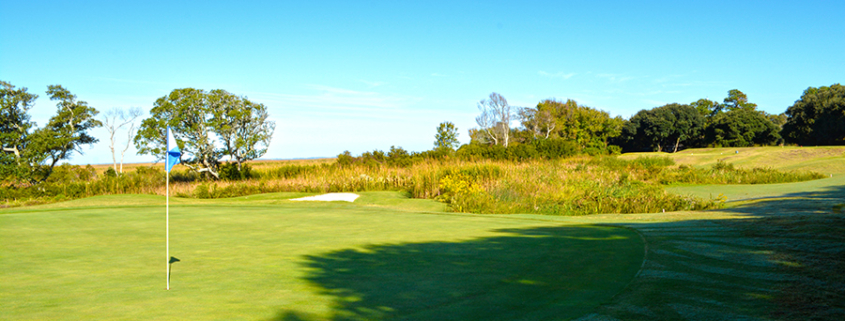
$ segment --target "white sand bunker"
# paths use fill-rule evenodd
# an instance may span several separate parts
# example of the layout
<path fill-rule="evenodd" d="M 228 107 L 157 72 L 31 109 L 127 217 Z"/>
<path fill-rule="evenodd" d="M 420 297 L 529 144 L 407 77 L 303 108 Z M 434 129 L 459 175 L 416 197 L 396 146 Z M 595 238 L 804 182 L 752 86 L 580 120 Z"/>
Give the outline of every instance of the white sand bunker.
<path fill-rule="evenodd" d="M 353 202 L 360 196 L 353 193 L 327 193 L 327 194 L 305 197 L 293 199 L 289 199 L 292 201 L 342 201 Z"/>

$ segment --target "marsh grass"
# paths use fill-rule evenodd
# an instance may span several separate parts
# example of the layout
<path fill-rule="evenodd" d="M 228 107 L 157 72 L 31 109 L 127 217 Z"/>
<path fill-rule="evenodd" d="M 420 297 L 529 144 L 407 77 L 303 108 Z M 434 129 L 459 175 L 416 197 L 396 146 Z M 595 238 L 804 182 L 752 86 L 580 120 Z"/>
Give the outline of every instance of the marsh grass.
<path fill-rule="evenodd" d="M 170 195 L 187 198 L 214 199 L 265 193 L 286 192 L 313 193 L 387 191 L 404 191 L 414 198 L 438 200 L 447 204 L 450 211 L 473 213 L 526 213 L 560 215 L 583 215 L 601 213 L 651 213 L 665 211 L 710 209 L 720 207 L 723 200 L 667 193 L 662 186 L 669 184 L 751 184 L 792 182 L 820 178 L 824 175 L 807 172 L 781 172 L 770 169 L 739 169 L 730 164 L 719 162 L 711 170 L 677 165 L 669 157 L 641 157 L 630 160 L 613 157 L 584 157 L 554 160 L 514 161 L 427 160 L 408 166 L 392 166 L 361 163 L 340 165 L 323 160 L 296 163 L 258 164 L 251 169 L 250 179 L 207 181 L 187 171 L 174 170 L 171 174 Z M 47 203 L 97 195 L 122 194 L 144 194 L 165 195 L 164 173 L 159 169 L 138 166 L 134 172 L 118 176 L 96 176 L 90 168 L 76 169 L 70 167 L 65 169 L 68 180 L 20 189 L 2 189 L 6 207 Z"/>

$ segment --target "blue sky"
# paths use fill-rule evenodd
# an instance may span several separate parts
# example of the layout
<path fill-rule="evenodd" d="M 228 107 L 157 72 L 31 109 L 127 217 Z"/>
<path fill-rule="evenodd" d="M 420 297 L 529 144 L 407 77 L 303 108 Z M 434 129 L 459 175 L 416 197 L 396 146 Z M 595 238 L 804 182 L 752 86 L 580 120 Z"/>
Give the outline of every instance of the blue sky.
<path fill-rule="evenodd" d="M 292 158 L 334 156 L 347 149 L 354 154 L 395 145 L 415 152 L 432 148 L 436 125 L 451 120 L 460 130 L 462 143 L 468 142 L 467 130 L 476 126 L 477 102 L 498 91 L 514 106 L 532 106 L 547 98 L 568 99 L 627 118 L 639 111 L 674 102 L 687 103 L 703 98 L 721 101 L 730 89 L 739 89 L 768 113 L 782 113 L 808 88 L 841 83 L 845 77 L 845 26 L 844 1 L 707 1 L 699 3 L 680 1 L 511 1 L 507 2 L 429 1 L 341 1 L 337 2 L 297 1 L 192 2 L 122 1 L 94 2 L 7 1 L 0 15 L 0 79 L 41 96 L 32 111 L 33 119 L 42 125 L 56 110 L 44 93 L 48 85 L 60 84 L 100 111 L 137 106 L 149 112 L 155 99 L 177 88 L 223 89 L 267 105 L 278 127 L 266 158 Z M 93 132 L 102 141 L 69 160 L 76 164 L 112 162 L 105 129 Z M 130 155 L 128 162 L 150 161 L 154 157 Z"/>

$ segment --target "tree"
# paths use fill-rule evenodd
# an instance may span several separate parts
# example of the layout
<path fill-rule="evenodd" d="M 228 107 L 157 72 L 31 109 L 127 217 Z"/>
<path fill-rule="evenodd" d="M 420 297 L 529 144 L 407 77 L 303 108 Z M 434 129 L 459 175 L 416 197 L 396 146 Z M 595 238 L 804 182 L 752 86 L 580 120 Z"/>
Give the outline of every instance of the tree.
<path fill-rule="evenodd" d="M 214 90 L 210 92 L 192 88 L 174 89 L 169 95 L 157 99 L 150 113 L 151 117 L 143 120 L 134 142 L 139 154 L 153 155 L 162 161 L 166 147 L 165 132 L 168 125 L 178 137 L 183 159 L 182 163 L 190 169 L 207 177 L 219 178 L 220 159 L 227 155 L 236 160 L 239 165 L 243 162 L 260 157 L 265 153 L 276 124 L 270 120 L 264 105 L 251 102 L 244 97 L 238 97 L 223 90 Z M 217 148 L 214 141 L 216 136 L 224 148 Z"/>
<path fill-rule="evenodd" d="M 99 112 L 84 101 L 78 101 L 76 96 L 60 85 L 49 85 L 47 92 L 51 100 L 57 101 L 57 111 L 55 116 L 51 117 L 46 126 L 37 129 L 27 113 L 37 96 L 28 93 L 26 87 L 16 91 L 10 83 L 0 81 L 0 100 L 2 104 L 2 125 L 0 125 L 4 155 L 0 160 L 3 173 L 17 180 L 23 180 L 32 183 L 42 182 L 48 178 L 58 162 L 69 158 L 74 151 L 82 153 L 81 146 L 96 143 L 97 139 L 89 135 L 88 131 L 103 124 L 94 118 Z"/>
<path fill-rule="evenodd" d="M 533 138 L 536 139 L 541 137 L 547 139 L 554 130 L 557 124 L 552 111 L 541 107 L 543 104 L 538 104 L 537 108 L 524 107 L 526 108 L 520 108 L 518 114 L 524 128 L 531 132 Z"/>
<path fill-rule="evenodd" d="M 218 169 L 219 161 L 222 154 L 214 145 L 211 135 L 213 129 L 210 120 L 213 114 L 207 100 L 206 93 L 202 90 L 192 88 L 174 89 L 170 94 L 156 100 L 150 112 L 150 117 L 142 121 L 138 134 L 135 138 L 134 142 L 139 154 L 146 154 L 156 156 L 158 160 L 163 160 L 165 156 L 166 144 L 166 129 L 169 125 L 178 139 L 183 159 L 181 163 L 197 173 L 205 173 L 219 179 Z"/>
<path fill-rule="evenodd" d="M 568 99 L 564 102 L 550 99 L 539 102 L 534 113 L 539 120 L 534 123 L 522 124 L 527 128 L 534 126 L 541 126 L 540 133 L 545 132 L 545 138 L 559 138 L 573 141 L 582 147 L 606 148 L 610 138 L 620 134 L 624 120 L 620 117 L 610 117 L 610 113 L 581 105 L 574 100 Z"/>
<path fill-rule="evenodd" d="M 672 152 L 677 152 L 681 143 L 699 136 L 705 125 L 704 118 L 697 109 L 689 105 L 684 105 L 673 103 L 647 110 L 642 110 L 632 117 L 622 130 L 622 135 L 627 137 L 627 147 L 637 150 L 648 148 L 662 152 L 668 146 L 673 145 Z"/>
<path fill-rule="evenodd" d="M 703 98 L 689 104 L 698 111 L 700 115 L 704 117 L 708 122 L 712 117 L 721 112 L 724 106 L 714 101 L 707 99 Z"/>
<path fill-rule="evenodd" d="M 242 170 L 242 163 L 248 160 L 257 159 L 265 154 L 270 144 L 275 127 L 275 122 L 268 120 L 269 116 L 266 106 L 249 101 L 246 97 L 239 97 L 219 89 L 211 91 L 209 95 L 209 101 L 214 112 L 214 116 L 211 121 L 216 129 L 215 133 L 218 135 L 225 149 L 224 153 L 236 161 L 238 170 Z"/>
<path fill-rule="evenodd" d="M 510 124 L 512 115 L 511 107 L 505 98 L 496 92 L 490 94 L 489 99 L 482 100 L 478 103 L 478 107 L 482 114 L 475 119 L 481 131 L 484 132 L 494 145 L 501 143 L 504 147 L 508 147 L 510 135 Z"/>
<path fill-rule="evenodd" d="M 104 126 L 109 133 L 109 147 L 111 151 L 113 160 L 113 168 L 116 173 L 123 173 L 123 163 L 125 154 L 136 134 L 135 125 L 135 121 L 141 114 L 141 110 L 138 108 L 130 108 L 126 113 L 123 109 L 113 108 L 105 113 L 103 118 Z M 115 134 L 122 128 L 128 125 L 125 136 L 127 137 L 125 147 L 121 150 L 120 167 L 118 170 L 117 163 L 115 145 L 116 141 Z"/>
<path fill-rule="evenodd" d="M 800 99 L 785 111 L 787 119 L 783 127 L 783 135 L 786 142 L 804 145 L 838 145 L 845 144 L 845 86 L 834 84 L 828 87 L 824 86 L 818 88 L 810 87 L 804 91 Z"/>
<path fill-rule="evenodd" d="M 740 108 L 732 110 L 715 116 L 711 125 L 707 128 L 706 133 L 707 139 L 711 145 L 729 147 L 743 147 L 757 145 L 770 145 L 776 143 L 780 138 L 778 127 L 770 120 L 760 112 L 753 110 Z"/>
<path fill-rule="evenodd" d="M 24 87 L 16 90 L 14 86 L 9 83 L 4 81 L 0 81 L 0 141 L 4 152 L 13 154 L 16 160 L 20 160 L 21 154 L 31 129 L 35 126 L 35 123 L 30 121 L 30 116 L 28 113 L 38 95 L 28 93 L 28 89 Z"/>
<path fill-rule="evenodd" d="M 28 112 L 32 107 L 37 95 L 29 93 L 27 88 L 16 89 L 8 82 L 0 81 L 0 142 L 3 153 L 0 153 L 0 177 L 16 180 L 28 177 L 30 161 L 21 153 L 28 151 L 27 146 L 32 129 L 36 124 L 30 121 L 30 116 Z"/>
<path fill-rule="evenodd" d="M 728 95 L 723 101 L 725 109 L 729 111 L 739 109 L 756 110 L 757 105 L 753 103 L 749 103 L 746 94 L 745 94 L 737 89 L 729 90 Z"/>
<path fill-rule="evenodd" d="M 441 122 L 438 127 L 435 137 L 434 148 L 437 150 L 455 150 L 459 146 L 458 135 L 458 128 L 451 122 Z"/>

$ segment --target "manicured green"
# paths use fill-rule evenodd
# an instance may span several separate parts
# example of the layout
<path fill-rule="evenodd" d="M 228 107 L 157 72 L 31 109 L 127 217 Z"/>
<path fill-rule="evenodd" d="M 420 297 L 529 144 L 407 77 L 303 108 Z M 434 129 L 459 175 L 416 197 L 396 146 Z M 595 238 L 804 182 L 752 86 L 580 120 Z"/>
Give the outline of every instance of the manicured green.
<path fill-rule="evenodd" d="M 176 320 L 359 320 L 398 319 L 462 320 L 567 319 L 584 315 L 610 299 L 630 283 L 642 264 L 644 243 L 635 231 L 624 228 L 534 219 L 442 213 L 443 204 L 431 201 L 407 199 L 397 192 L 364 193 L 356 203 L 291 202 L 284 199 L 304 194 L 282 193 L 213 200 L 171 199 L 171 254 L 182 261 L 173 264 L 171 291 L 165 291 L 164 198 L 153 196 L 103 196 L 35 207 L 0 210 L 0 317 L 4 320 Z"/>

